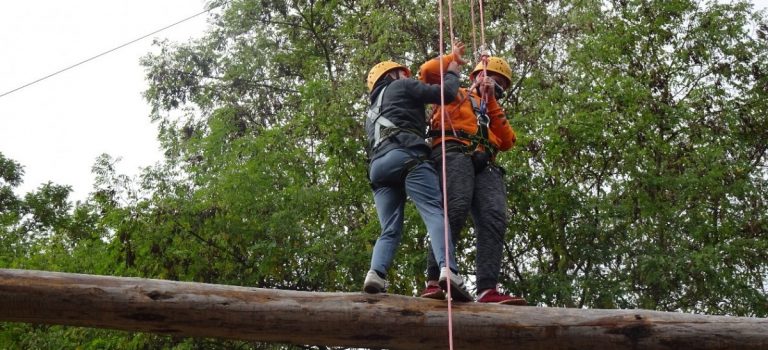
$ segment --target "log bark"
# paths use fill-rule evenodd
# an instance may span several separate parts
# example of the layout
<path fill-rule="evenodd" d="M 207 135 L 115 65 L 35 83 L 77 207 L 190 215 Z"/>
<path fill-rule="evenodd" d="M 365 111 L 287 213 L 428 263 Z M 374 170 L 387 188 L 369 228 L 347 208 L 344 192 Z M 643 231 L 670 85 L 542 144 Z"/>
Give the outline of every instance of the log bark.
<path fill-rule="evenodd" d="M 398 349 L 448 349 L 447 302 L 388 294 L 302 292 L 172 281 L 23 270 L 0 269 L 0 321 L 94 327 L 192 337 L 209 337 L 298 344 Z M 712 316 L 642 310 L 608 310 L 523 307 L 469 303 L 452 303 L 454 349 L 768 349 L 768 319 L 740 317 Z"/>

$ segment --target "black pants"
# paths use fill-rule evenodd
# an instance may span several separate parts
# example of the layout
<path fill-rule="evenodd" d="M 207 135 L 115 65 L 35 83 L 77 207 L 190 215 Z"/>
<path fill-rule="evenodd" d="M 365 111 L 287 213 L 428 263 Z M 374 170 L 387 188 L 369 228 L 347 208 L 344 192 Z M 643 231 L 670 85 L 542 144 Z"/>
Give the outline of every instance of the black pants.
<path fill-rule="evenodd" d="M 507 212 L 506 193 L 502 170 L 494 165 L 490 165 L 476 173 L 471 156 L 462 152 L 446 152 L 447 195 L 449 224 L 454 247 L 459 238 L 468 216 L 472 215 L 476 240 L 476 282 L 478 291 L 496 287 L 500 275 L 503 245 L 507 224 Z M 438 280 L 439 271 L 430 246 L 428 257 L 427 280 Z M 432 157 L 441 180 L 442 190 L 442 164 L 441 149 L 438 147 L 433 150 Z M 461 252 L 457 251 L 457 258 Z"/>

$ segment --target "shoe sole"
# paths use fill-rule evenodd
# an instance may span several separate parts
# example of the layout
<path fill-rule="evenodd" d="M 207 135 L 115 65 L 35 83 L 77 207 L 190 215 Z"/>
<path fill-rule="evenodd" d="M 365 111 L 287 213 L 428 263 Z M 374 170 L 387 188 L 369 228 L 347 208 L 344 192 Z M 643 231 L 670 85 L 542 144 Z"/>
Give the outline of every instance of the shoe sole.
<path fill-rule="evenodd" d="M 524 299 L 519 298 L 515 298 L 508 300 L 499 302 L 497 303 L 503 305 L 522 306 L 526 306 L 528 302 Z"/>
<path fill-rule="evenodd" d="M 452 283 L 450 283 L 450 289 L 452 299 L 456 301 L 463 302 L 467 302 L 472 301 L 472 297 L 468 293 Z M 443 290 L 447 290 L 448 286 L 448 279 L 439 281 L 439 284 Z"/>
<path fill-rule="evenodd" d="M 364 286 L 364 292 L 368 293 L 369 294 L 374 294 L 382 293 L 386 292 L 382 289 L 378 287 L 371 285 L 366 285 L 368 286 Z"/>
<path fill-rule="evenodd" d="M 430 293 L 425 293 L 420 296 L 423 298 L 425 298 L 439 300 L 445 300 L 445 293 L 441 290 L 439 291 L 438 291 Z"/>
<path fill-rule="evenodd" d="M 519 297 L 512 297 L 511 299 L 500 301 L 482 301 L 481 299 L 477 300 L 478 303 L 487 304 L 513 305 L 516 306 L 526 306 L 528 305 L 527 301 L 523 298 Z"/>

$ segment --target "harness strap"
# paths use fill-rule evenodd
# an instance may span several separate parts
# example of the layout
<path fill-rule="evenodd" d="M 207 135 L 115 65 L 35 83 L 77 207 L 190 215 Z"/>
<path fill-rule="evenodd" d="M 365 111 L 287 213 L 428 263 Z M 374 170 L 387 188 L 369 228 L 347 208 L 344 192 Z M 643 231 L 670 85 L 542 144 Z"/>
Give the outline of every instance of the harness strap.
<path fill-rule="evenodd" d="M 470 145 L 466 147 L 467 151 L 472 151 L 476 150 L 477 146 L 481 145 L 489 151 L 495 154 L 499 152 L 494 145 L 486 138 L 480 137 L 479 132 L 475 134 L 471 134 L 463 130 L 459 129 L 454 131 L 453 136 L 457 138 L 469 141 Z M 428 133 L 428 137 L 434 138 L 437 137 L 441 137 L 441 130 L 430 130 Z"/>
<path fill-rule="evenodd" d="M 486 152 L 490 153 L 492 159 L 498 152 L 498 148 L 490 142 L 488 125 L 490 119 L 487 114 L 483 113 L 484 114 L 477 114 L 478 123 L 478 129 L 476 133 L 472 134 L 460 129 L 453 129 L 453 136 L 457 138 L 469 141 L 471 143 L 467 148 L 467 154 L 477 150 L 479 146 L 483 146 Z M 441 130 L 435 130 L 433 129 L 428 131 L 428 137 L 434 138 L 437 137 L 442 137 Z M 473 108 L 478 113 L 479 108 L 475 109 L 476 104 L 473 99 L 469 98 L 472 102 Z"/>
<path fill-rule="evenodd" d="M 383 96 L 388 86 L 385 86 L 378 96 L 375 103 L 368 109 L 368 122 L 374 127 L 374 138 L 371 147 L 371 153 L 375 152 L 378 146 L 385 140 L 403 131 L 412 133 L 420 137 L 424 137 L 420 131 L 413 129 L 399 127 L 387 118 L 381 115 L 382 102 Z"/>
<path fill-rule="evenodd" d="M 391 128 L 396 127 L 394 123 L 381 115 L 381 111 L 382 103 L 383 96 L 388 86 L 385 86 L 379 94 L 374 105 L 371 106 L 368 111 L 368 118 L 371 125 L 372 123 L 374 130 L 374 141 L 371 147 L 374 151 L 384 138 L 382 135 L 382 130 L 386 128 Z"/>
<path fill-rule="evenodd" d="M 408 159 L 404 164 L 404 170 L 402 176 L 403 182 L 407 176 L 412 170 L 418 166 L 423 163 L 433 163 L 429 156 L 421 155 L 419 157 Z"/>
<path fill-rule="evenodd" d="M 482 145 L 487 147 L 486 144 L 490 144 L 489 139 L 489 134 L 488 127 L 490 122 L 490 118 L 487 113 L 487 107 L 485 101 L 481 101 L 479 107 L 477 103 L 470 95 L 470 100 L 477 119 L 478 128 L 477 133 L 480 139 L 487 143 Z M 495 150 L 494 146 L 491 150 Z"/>

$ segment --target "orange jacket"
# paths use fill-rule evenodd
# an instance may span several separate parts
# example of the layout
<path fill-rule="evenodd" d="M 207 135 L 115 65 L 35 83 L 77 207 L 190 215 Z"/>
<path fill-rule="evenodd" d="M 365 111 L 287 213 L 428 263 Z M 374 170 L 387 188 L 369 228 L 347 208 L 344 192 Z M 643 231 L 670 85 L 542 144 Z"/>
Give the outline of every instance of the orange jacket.
<path fill-rule="evenodd" d="M 467 145 L 471 143 L 469 140 L 456 138 L 452 134 L 452 130 L 461 130 L 468 134 L 476 134 L 478 128 L 476 116 L 470 98 L 474 99 L 479 107 L 482 98 L 475 93 L 471 93 L 465 88 L 460 88 L 456 99 L 446 106 L 446 116 L 445 141 L 457 140 Z M 490 94 L 487 103 L 487 113 L 490 118 L 488 129 L 490 143 L 500 151 L 509 150 L 514 144 L 517 138 L 514 131 L 507 121 L 503 110 L 496 100 L 494 94 Z M 421 81 L 430 84 L 440 84 L 440 61 L 438 57 L 423 64 L 420 68 L 419 76 Z M 430 125 L 431 130 L 441 130 L 441 112 L 442 106 L 437 105 L 433 112 Z M 452 54 L 443 56 L 443 71 L 447 70 L 447 66 L 453 59 Z M 432 146 L 440 145 L 441 137 L 433 137 Z"/>

